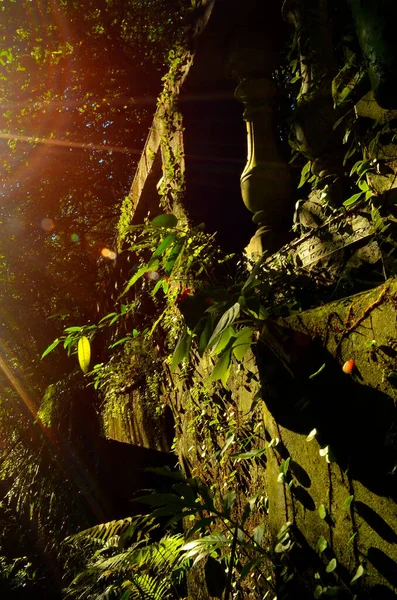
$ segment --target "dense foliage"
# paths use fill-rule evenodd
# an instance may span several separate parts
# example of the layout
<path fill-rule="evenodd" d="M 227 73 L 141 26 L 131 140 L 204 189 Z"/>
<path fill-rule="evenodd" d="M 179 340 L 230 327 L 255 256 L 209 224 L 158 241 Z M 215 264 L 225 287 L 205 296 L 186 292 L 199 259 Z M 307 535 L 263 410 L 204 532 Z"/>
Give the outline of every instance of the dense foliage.
<path fill-rule="evenodd" d="M 267 539 L 268 500 L 256 470 L 268 449 L 280 451 L 278 481 L 285 495 L 303 493 L 290 456 L 283 455 L 279 438 L 267 436 L 259 408 L 261 394 L 256 376 L 245 366 L 247 354 L 261 341 L 288 371 L 288 357 L 269 318 L 301 311 L 321 299 L 352 291 L 358 281 L 364 290 L 395 271 L 391 225 L 394 210 L 378 181 L 390 190 L 394 173 L 383 146 L 395 144 L 394 121 L 359 121 L 355 107 L 369 85 L 350 13 L 339 0 L 332 4 L 333 37 L 311 36 L 312 22 L 296 29 L 275 73 L 281 102 L 278 144 L 296 169 L 294 233 L 304 236 L 333 218 L 341 230 L 345 212 L 359 208 L 370 223 L 381 251 L 369 281 L 362 279 L 353 253 L 349 262 L 304 274 L 289 247 L 268 261 L 264 257 L 254 265 L 240 257 L 225 256 L 201 226 L 193 227 L 182 210 L 184 187 L 181 152 L 173 152 L 168 141 L 183 130 L 174 88 L 187 54 L 175 51 L 191 11 L 183 0 L 100 0 L 51 2 L 3 0 L 0 4 L 0 87 L 1 123 L 0 146 L 4 176 L 0 196 L 1 239 L 0 340 L 0 430 L 1 434 L 0 583 L 8 597 L 39 597 L 167 599 L 186 596 L 186 572 L 202 568 L 210 594 L 228 599 L 289 593 L 288 583 L 299 573 L 299 561 L 289 560 L 299 543 L 290 520 L 280 529 L 275 544 Z M 159 423 L 165 414 L 164 387 L 172 394 L 175 381 L 189 390 L 189 400 L 180 412 L 200 451 L 200 465 L 185 464 L 178 438 L 172 442 L 186 474 L 168 472 L 167 493 L 149 493 L 140 499 L 152 514 L 111 521 L 96 469 L 101 461 L 99 433 L 128 410 L 131 390 L 137 390 L 150 422 Z M 169 55 L 172 65 L 161 95 L 163 177 L 158 188 L 160 206 L 167 212 L 138 225 L 130 226 L 131 200 L 126 196 L 150 124 Z M 361 558 L 355 555 L 353 572 L 342 572 L 325 537 L 319 536 L 313 596 L 356 597 L 354 584 L 365 573 Z M 239 376 L 253 399 L 244 420 L 230 401 L 229 384 Z M 294 24 L 302 17 L 285 3 L 284 18 Z M 327 444 L 319 454 L 329 464 L 336 460 Z M 324 523 L 329 516 L 323 503 L 316 510 Z M 320 376 L 325 365 L 307 375 L 309 380 Z M 316 440 L 319 432 L 312 428 L 306 442 Z M 202 382 L 195 381 L 196 366 L 203 371 Z M 348 512 L 353 501 L 351 493 L 344 502 Z M 119 272 L 111 271 L 116 258 Z"/>
<path fill-rule="evenodd" d="M 4 0 L 1 4 L 0 47 L 0 143 L 2 176 L 0 217 L 2 229 L 0 244 L 1 270 L 0 278 L 1 394 L 0 428 L 3 452 L 1 461 L 5 520 L 2 550 L 6 555 L 2 569 L 5 589 L 26 587 L 28 580 L 53 590 L 53 597 L 61 584 L 55 566 L 55 545 L 79 523 L 90 524 L 92 505 L 78 461 L 90 446 L 70 424 L 70 417 L 59 413 L 51 431 L 34 421 L 44 388 L 72 370 L 61 353 L 40 363 L 40 355 L 65 323 L 83 322 L 95 318 L 109 268 L 115 257 L 114 230 L 121 200 L 126 195 L 152 118 L 163 75 L 167 67 L 167 54 L 184 32 L 183 2 L 126 1 L 54 2 Z M 69 394 L 71 388 L 85 388 L 80 379 L 58 384 L 56 395 L 64 410 L 68 405 L 78 421 L 84 419 L 84 406 Z M 70 507 L 60 516 L 56 509 L 57 503 Z M 42 575 L 49 565 L 52 574 L 47 582 Z M 86 415 L 95 428 L 96 414 Z M 33 558 L 14 561 L 25 552 Z M 18 510 L 20 524 L 11 516 Z M 77 447 L 68 447 L 72 436 Z M 85 406 L 89 405 L 88 395 L 84 392 Z M 48 474 L 43 482 L 41 473 Z"/>

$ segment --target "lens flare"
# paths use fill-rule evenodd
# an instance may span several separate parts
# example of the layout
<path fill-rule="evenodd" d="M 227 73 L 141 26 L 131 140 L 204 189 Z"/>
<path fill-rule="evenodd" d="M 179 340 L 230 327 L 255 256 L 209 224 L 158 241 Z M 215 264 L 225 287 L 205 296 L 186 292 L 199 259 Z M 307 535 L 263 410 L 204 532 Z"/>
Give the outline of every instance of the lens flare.
<path fill-rule="evenodd" d="M 117 255 L 116 254 L 115 252 L 107 248 L 103 248 L 101 251 L 101 255 L 105 258 L 107 258 L 111 260 L 115 260 Z"/>
<path fill-rule="evenodd" d="M 53 230 L 54 228 L 54 221 L 50 218 L 46 217 L 42 219 L 40 223 L 43 230 L 48 232 Z"/>

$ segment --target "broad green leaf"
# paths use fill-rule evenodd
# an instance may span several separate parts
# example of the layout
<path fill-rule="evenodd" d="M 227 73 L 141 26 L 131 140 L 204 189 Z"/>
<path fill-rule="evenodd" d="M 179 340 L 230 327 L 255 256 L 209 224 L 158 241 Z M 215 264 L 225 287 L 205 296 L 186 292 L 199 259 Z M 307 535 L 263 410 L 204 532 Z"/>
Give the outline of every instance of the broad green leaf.
<path fill-rule="evenodd" d="M 323 592 L 323 589 L 321 585 L 317 585 L 314 591 L 314 595 L 313 593 L 315 599 L 318 600 L 321 596 Z"/>
<path fill-rule="evenodd" d="M 223 332 L 227 328 L 236 320 L 239 315 L 240 311 L 240 304 L 237 302 L 232 306 L 223 314 L 215 328 L 214 332 L 213 332 L 207 345 L 207 349 L 213 347 Z"/>
<path fill-rule="evenodd" d="M 75 340 L 75 338 L 71 336 L 69 336 L 64 340 L 63 347 L 64 349 L 68 348 Z"/>
<path fill-rule="evenodd" d="M 42 360 L 47 354 L 48 354 L 60 343 L 60 339 L 57 338 L 49 345 L 43 353 L 41 357 Z"/>
<path fill-rule="evenodd" d="M 158 227 L 173 228 L 177 226 L 178 220 L 176 216 L 170 213 L 166 213 L 166 214 L 159 215 L 152 220 L 151 223 L 152 226 Z"/>
<path fill-rule="evenodd" d="M 316 436 L 317 434 L 317 430 L 315 427 L 308 435 L 306 439 L 307 442 L 311 442 Z"/>
<path fill-rule="evenodd" d="M 321 535 L 318 539 L 317 544 L 317 548 L 319 552 L 320 553 L 324 552 L 328 546 L 328 543 L 326 539 L 322 536 Z"/>
<path fill-rule="evenodd" d="M 81 370 L 85 375 L 88 371 L 91 357 L 91 353 L 90 342 L 86 336 L 82 336 L 79 340 L 77 349 L 78 353 L 78 359 Z"/>
<path fill-rule="evenodd" d="M 347 207 L 351 206 L 358 202 L 358 200 L 362 197 L 363 193 L 364 192 L 360 192 L 356 194 L 355 194 L 349 198 L 345 201 L 343 203 L 344 206 Z"/>
<path fill-rule="evenodd" d="M 364 574 L 364 569 L 363 565 L 360 564 L 358 567 L 356 572 L 354 576 L 351 580 L 350 583 L 353 583 L 357 580 Z"/>
<path fill-rule="evenodd" d="M 366 192 L 370 190 L 370 188 L 366 180 L 365 179 L 358 181 L 358 187 L 359 187 L 361 191 Z"/>
<path fill-rule="evenodd" d="M 324 504 L 320 504 L 318 508 L 318 513 L 320 517 L 320 518 L 324 520 L 327 516 L 327 510 Z"/>
<path fill-rule="evenodd" d="M 241 362 L 252 344 L 253 328 L 249 327 L 245 327 L 237 333 L 236 339 L 233 344 L 233 353 L 237 360 Z"/>
<path fill-rule="evenodd" d="M 213 524 L 212 523 L 219 517 L 215 516 L 210 516 L 212 517 L 207 517 L 203 518 L 196 522 L 192 528 L 186 532 L 186 537 L 188 538 L 198 531 L 202 530 L 203 531 L 207 531 L 208 526 Z"/>
<path fill-rule="evenodd" d="M 165 251 L 174 241 L 176 237 L 176 233 L 174 232 L 166 236 L 155 251 L 154 252 L 152 256 L 153 257 L 158 257 L 162 255 Z"/>
<path fill-rule="evenodd" d="M 220 356 L 210 376 L 208 381 L 211 382 L 220 380 L 225 388 L 229 377 L 230 373 L 231 365 L 231 361 L 232 347 L 227 347 Z"/>
<path fill-rule="evenodd" d="M 297 187 L 300 188 L 303 186 L 310 176 L 311 163 L 310 159 L 304 166 L 303 168 L 302 168 L 300 181 Z"/>
<path fill-rule="evenodd" d="M 347 511 L 349 509 L 354 498 L 354 495 L 350 495 L 345 501 L 344 503 L 344 507 Z"/>
<path fill-rule="evenodd" d="M 187 328 L 185 327 L 177 344 L 174 353 L 171 366 L 171 372 L 174 372 L 177 366 L 184 360 L 188 359 L 191 343 L 191 336 L 188 332 Z"/>
<path fill-rule="evenodd" d="M 206 322 L 205 326 L 200 335 L 198 346 L 198 348 L 200 356 L 203 356 L 205 350 L 207 346 L 213 330 L 213 318 L 210 314 Z"/>
<path fill-rule="evenodd" d="M 335 558 L 331 559 L 326 568 L 326 572 L 329 573 L 333 572 L 336 568 L 337 566 L 337 562 Z"/>
<path fill-rule="evenodd" d="M 211 356 L 218 355 L 224 350 L 229 343 L 231 339 L 235 333 L 235 330 L 233 326 L 230 326 L 224 330 L 218 339 L 217 343 L 216 344 L 212 350 L 210 354 Z"/>

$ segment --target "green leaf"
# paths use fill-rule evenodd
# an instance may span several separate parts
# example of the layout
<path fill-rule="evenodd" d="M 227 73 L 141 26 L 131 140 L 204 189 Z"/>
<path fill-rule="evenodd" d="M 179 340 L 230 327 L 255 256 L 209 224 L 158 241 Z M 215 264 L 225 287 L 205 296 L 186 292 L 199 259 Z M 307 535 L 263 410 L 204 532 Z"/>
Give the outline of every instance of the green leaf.
<path fill-rule="evenodd" d="M 213 347 L 220 337 L 224 330 L 230 326 L 237 318 L 240 312 L 240 304 L 237 302 L 232 306 L 223 314 L 213 332 L 207 345 L 207 349 Z"/>
<path fill-rule="evenodd" d="M 303 168 L 302 168 L 300 181 L 297 187 L 300 188 L 303 186 L 310 176 L 311 161 L 309 160 L 304 166 Z"/>
<path fill-rule="evenodd" d="M 243 579 L 247 576 L 249 572 L 256 568 L 264 559 L 266 557 L 260 556 L 258 557 L 253 559 L 247 562 L 244 566 L 241 571 L 241 576 L 240 574 L 241 579 Z"/>
<path fill-rule="evenodd" d="M 235 333 L 235 330 L 233 326 L 228 326 L 222 333 L 218 339 L 218 340 L 215 346 L 212 350 L 210 356 L 219 355 L 226 347 Z"/>
<path fill-rule="evenodd" d="M 317 430 L 315 427 L 308 435 L 306 439 L 307 442 L 311 442 L 316 436 L 317 434 Z"/>
<path fill-rule="evenodd" d="M 319 369 L 315 372 L 309 376 L 309 379 L 313 379 L 314 378 L 318 375 L 325 369 L 326 365 L 326 363 L 323 363 Z"/>
<path fill-rule="evenodd" d="M 117 314 L 110 320 L 109 325 L 110 326 L 112 326 L 119 318 L 120 316 L 121 315 Z"/>
<path fill-rule="evenodd" d="M 358 171 L 363 162 L 362 160 L 358 160 L 353 166 L 350 172 L 349 176 L 351 177 L 354 173 Z"/>
<path fill-rule="evenodd" d="M 173 357 L 171 367 L 171 372 L 174 372 L 177 366 L 184 360 L 188 359 L 191 343 L 191 336 L 188 332 L 187 328 L 185 327 L 179 340 L 176 346 Z"/>
<path fill-rule="evenodd" d="M 318 513 L 320 517 L 320 518 L 324 520 L 327 516 L 327 510 L 324 504 L 320 504 L 318 508 Z"/>
<path fill-rule="evenodd" d="M 364 192 L 360 192 L 356 194 L 355 194 L 349 198 L 345 201 L 343 203 L 344 206 L 347 207 L 351 206 L 358 202 L 358 200 L 362 197 L 363 193 Z"/>
<path fill-rule="evenodd" d="M 79 332 L 83 329 L 82 328 L 81 326 L 74 326 L 63 329 L 65 330 L 63 331 L 69 333 L 75 332 Z"/>
<path fill-rule="evenodd" d="M 234 490 L 230 490 L 224 494 L 222 498 L 222 503 L 223 509 L 226 514 L 230 514 L 230 510 L 233 506 L 236 500 L 236 491 Z"/>
<path fill-rule="evenodd" d="M 130 336 L 126 336 L 118 340 L 114 343 L 108 346 L 109 349 L 113 349 L 113 348 L 118 346 L 119 345 L 123 344 L 128 340 L 130 339 Z"/>
<path fill-rule="evenodd" d="M 152 220 L 151 223 L 152 226 L 158 227 L 173 228 L 177 226 L 178 220 L 176 216 L 170 213 L 166 213 L 166 214 L 159 215 Z"/>
<path fill-rule="evenodd" d="M 207 318 L 205 326 L 200 335 L 198 346 L 198 349 L 200 356 L 203 356 L 205 350 L 207 346 L 213 330 L 213 319 L 212 315 L 209 315 L 208 320 Z"/>
<path fill-rule="evenodd" d="M 260 449 L 254 449 L 244 453 L 240 453 L 234 454 L 231 456 L 234 458 L 244 459 L 243 460 L 262 456 L 266 451 L 265 447 Z"/>
<path fill-rule="evenodd" d="M 231 365 L 231 359 L 232 349 L 231 347 L 227 347 L 220 356 L 210 376 L 208 381 L 211 382 L 220 380 L 225 388 L 229 377 L 230 373 Z"/>
<path fill-rule="evenodd" d="M 254 528 L 253 533 L 253 537 L 256 544 L 261 545 L 265 529 L 265 525 L 263 524 L 261 524 Z"/>
<path fill-rule="evenodd" d="M 146 272 L 158 270 L 157 269 L 159 265 L 159 260 L 151 258 L 148 263 L 141 266 L 131 278 L 128 283 L 121 295 L 121 297 L 125 295 L 129 290 Z"/>
<path fill-rule="evenodd" d="M 345 501 L 344 503 L 344 507 L 347 511 L 349 509 L 354 498 L 354 495 L 350 495 Z"/>
<path fill-rule="evenodd" d="M 155 296 L 157 292 L 160 288 L 161 287 L 162 287 L 164 291 L 164 278 L 159 278 L 152 292 L 151 291 L 152 296 Z"/>
<path fill-rule="evenodd" d="M 154 252 L 152 256 L 153 257 L 158 257 L 162 255 L 169 246 L 173 243 L 175 239 L 177 234 L 174 232 L 166 236 Z"/>
<path fill-rule="evenodd" d="M 356 572 L 350 582 L 351 584 L 353 583 L 361 577 L 364 573 L 364 569 L 363 565 L 360 564 L 358 567 Z"/>
<path fill-rule="evenodd" d="M 358 181 L 358 187 L 359 187 L 361 191 L 366 192 L 370 190 L 370 188 L 366 180 L 365 179 Z"/>
<path fill-rule="evenodd" d="M 216 516 L 212 516 L 210 517 L 206 517 L 201 519 L 195 523 L 193 527 L 189 530 L 187 531 L 186 536 L 188 538 L 198 531 L 202 530 L 204 532 L 208 530 L 207 528 L 219 517 Z"/>
<path fill-rule="evenodd" d="M 289 456 L 287 459 L 282 462 L 279 468 L 279 472 L 284 474 L 285 477 L 287 474 L 291 458 Z"/>
<path fill-rule="evenodd" d="M 164 268 L 165 272 L 168 274 L 170 274 L 180 253 L 181 253 L 183 247 L 185 243 L 185 238 L 179 238 L 173 247 L 170 253 L 166 264 Z"/>
<path fill-rule="evenodd" d="M 81 370 L 85 375 L 88 371 L 91 357 L 91 353 L 90 342 L 86 336 L 82 336 L 79 340 L 77 349 L 78 353 L 78 359 Z"/>
<path fill-rule="evenodd" d="M 237 360 L 241 362 L 252 344 L 253 328 L 249 327 L 245 327 L 240 331 L 239 331 L 233 344 L 233 353 Z"/>
<path fill-rule="evenodd" d="M 317 548 L 319 552 L 320 553 L 324 552 L 328 546 L 328 543 L 326 539 L 322 536 L 321 535 L 318 539 L 317 544 Z"/>
<path fill-rule="evenodd" d="M 111 312 L 102 318 L 99 322 L 99 324 L 100 324 L 112 318 L 118 314 L 119 313 L 113 312 Z"/>
<path fill-rule="evenodd" d="M 42 360 L 47 354 L 48 354 L 60 343 L 60 339 L 58 338 L 57 338 L 49 345 L 43 353 L 41 357 Z"/>
<path fill-rule="evenodd" d="M 243 286 L 242 288 L 243 300 L 245 297 L 245 292 L 249 291 L 254 286 L 263 264 L 266 257 L 265 253 L 261 258 L 258 259 L 258 260 L 253 267 L 251 272 L 247 280 Z"/>
<path fill-rule="evenodd" d="M 357 174 L 361 176 L 365 174 L 371 167 L 371 161 L 367 161 L 361 161 L 361 163 L 357 168 Z"/>
<path fill-rule="evenodd" d="M 234 443 L 235 439 L 235 436 L 236 435 L 232 434 L 228 436 L 225 443 L 220 452 L 220 456 L 222 456 L 230 446 Z"/>
<path fill-rule="evenodd" d="M 323 592 L 323 589 L 321 585 L 317 585 L 314 591 L 314 598 L 317 600 L 320 598 Z"/>
<path fill-rule="evenodd" d="M 329 573 L 333 572 L 336 568 L 337 566 L 337 562 L 335 558 L 331 559 L 326 568 L 326 572 Z"/>

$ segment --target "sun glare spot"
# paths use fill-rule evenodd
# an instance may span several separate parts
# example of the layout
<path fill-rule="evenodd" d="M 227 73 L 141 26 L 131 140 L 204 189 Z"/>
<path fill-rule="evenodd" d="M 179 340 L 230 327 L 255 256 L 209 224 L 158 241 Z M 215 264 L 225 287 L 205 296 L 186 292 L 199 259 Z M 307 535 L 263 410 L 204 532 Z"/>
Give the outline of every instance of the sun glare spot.
<path fill-rule="evenodd" d="M 105 258 L 107 258 L 111 260 L 115 260 L 117 255 L 115 254 L 117 253 L 107 248 L 103 248 L 101 252 L 101 255 Z"/>
<path fill-rule="evenodd" d="M 46 217 L 41 220 L 41 226 L 44 231 L 48 232 L 54 229 L 54 221 L 50 218 Z"/>

